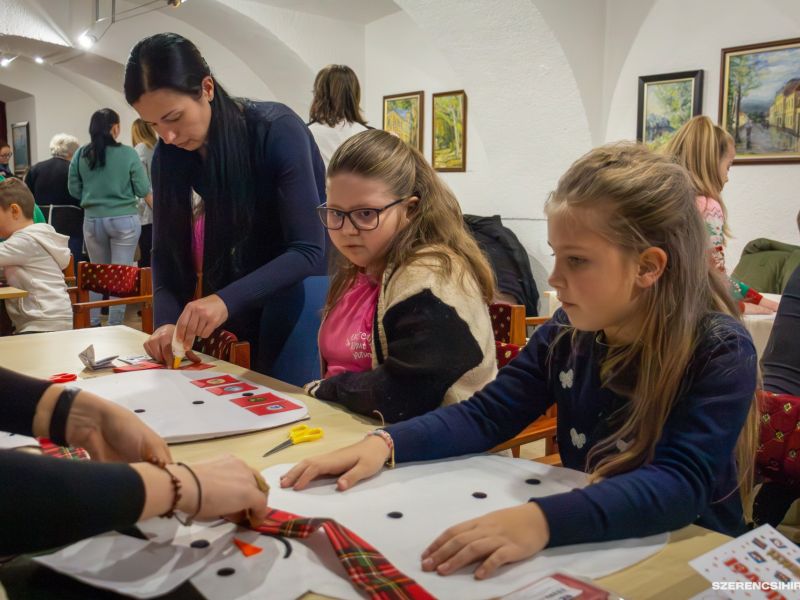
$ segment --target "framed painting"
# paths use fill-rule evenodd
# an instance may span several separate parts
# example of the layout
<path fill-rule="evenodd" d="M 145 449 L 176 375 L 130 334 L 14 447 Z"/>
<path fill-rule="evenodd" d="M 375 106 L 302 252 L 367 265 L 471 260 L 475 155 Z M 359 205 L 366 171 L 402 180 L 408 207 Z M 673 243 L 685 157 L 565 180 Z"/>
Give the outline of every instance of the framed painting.
<path fill-rule="evenodd" d="M 644 143 L 653 150 L 660 150 L 665 146 L 680 127 L 694 116 L 702 113 L 703 70 L 688 71 L 639 77 L 638 88 L 637 140 Z"/>
<path fill-rule="evenodd" d="M 736 143 L 736 153 L 735 164 L 774 164 L 800 162 L 800 38 L 727 48 L 721 50 L 721 71 L 719 117 L 720 125 L 732 135 Z"/>
<path fill-rule="evenodd" d="M 15 175 L 20 176 L 31 166 L 30 148 L 29 139 L 29 122 L 25 121 L 11 124 L 12 140 L 12 149 L 14 160 L 14 169 Z"/>
<path fill-rule="evenodd" d="M 424 91 L 406 93 L 384 96 L 383 101 L 383 129 L 398 136 L 403 140 L 419 150 L 423 151 L 422 140 L 423 136 L 424 96 Z"/>
<path fill-rule="evenodd" d="M 433 94 L 432 99 L 432 164 L 437 171 L 450 172 L 466 172 L 467 140 L 467 96 L 463 90 L 453 91 Z"/>

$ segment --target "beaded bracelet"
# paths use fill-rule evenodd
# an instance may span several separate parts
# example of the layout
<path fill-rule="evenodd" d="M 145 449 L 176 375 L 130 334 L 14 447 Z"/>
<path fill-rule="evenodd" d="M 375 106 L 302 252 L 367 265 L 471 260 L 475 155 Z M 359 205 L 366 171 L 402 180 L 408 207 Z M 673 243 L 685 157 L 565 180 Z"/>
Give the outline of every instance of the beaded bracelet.
<path fill-rule="evenodd" d="M 149 459 L 150 463 L 166 472 L 170 478 L 173 489 L 173 498 L 171 506 L 169 510 L 158 516 L 161 518 L 171 518 L 175 516 L 175 511 L 179 502 L 182 497 L 181 491 L 182 484 L 178 478 L 167 468 L 165 462 L 155 457 Z"/>
<path fill-rule="evenodd" d="M 386 461 L 385 466 L 391 469 L 395 467 L 395 455 L 394 442 L 390 434 L 386 431 L 382 429 L 377 429 L 372 431 L 367 434 L 369 436 L 377 436 L 383 439 L 389 448 L 390 452 L 390 458 Z"/>

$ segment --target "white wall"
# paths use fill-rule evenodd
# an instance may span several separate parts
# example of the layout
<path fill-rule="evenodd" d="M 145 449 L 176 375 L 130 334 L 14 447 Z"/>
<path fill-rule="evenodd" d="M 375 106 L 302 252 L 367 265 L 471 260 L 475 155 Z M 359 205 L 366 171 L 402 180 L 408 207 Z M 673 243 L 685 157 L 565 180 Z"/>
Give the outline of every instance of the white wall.
<path fill-rule="evenodd" d="M 546 273 L 552 261 L 546 243 L 546 225 L 541 208 L 558 178 L 574 159 L 592 146 L 586 115 L 570 64 L 544 18 L 530 0 L 498 0 L 466 3 L 455 0 L 395 0 L 404 11 L 366 25 L 366 114 L 374 126 L 381 126 L 382 95 L 423 89 L 426 93 L 424 133 L 424 154 L 430 159 L 431 93 L 465 88 L 468 96 L 468 172 L 441 174 L 455 192 L 465 212 L 484 215 L 499 214 L 520 239 L 531 257 L 534 274 L 540 287 L 545 287 Z"/>
<path fill-rule="evenodd" d="M 638 0 L 609 0 L 606 22 L 606 75 L 617 72 L 619 77 L 611 80 L 606 140 L 635 137 L 637 110 L 637 81 L 639 76 L 704 68 L 703 112 L 717 122 L 718 112 L 721 48 L 797 37 L 800 30 L 800 3 L 792 0 L 662 0 L 654 3 L 644 15 L 631 10 Z M 723 194 L 729 210 L 730 226 L 735 237 L 730 241 L 727 252 L 727 267 L 731 271 L 737 263 L 744 245 L 753 238 L 764 237 L 800 244 L 795 218 L 800 207 L 798 184 L 800 180 L 800 164 L 788 165 L 734 165 Z"/>

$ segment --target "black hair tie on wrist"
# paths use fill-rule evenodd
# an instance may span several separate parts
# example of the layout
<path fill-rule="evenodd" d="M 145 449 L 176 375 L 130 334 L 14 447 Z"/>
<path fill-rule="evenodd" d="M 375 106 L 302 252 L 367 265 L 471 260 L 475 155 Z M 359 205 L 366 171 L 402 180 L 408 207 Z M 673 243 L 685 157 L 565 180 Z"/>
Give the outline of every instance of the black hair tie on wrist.
<path fill-rule="evenodd" d="M 66 433 L 66 426 L 73 402 L 77 394 L 81 391 L 79 388 L 65 387 L 59 396 L 54 407 L 50 420 L 49 437 L 52 442 L 60 446 L 67 446 Z"/>

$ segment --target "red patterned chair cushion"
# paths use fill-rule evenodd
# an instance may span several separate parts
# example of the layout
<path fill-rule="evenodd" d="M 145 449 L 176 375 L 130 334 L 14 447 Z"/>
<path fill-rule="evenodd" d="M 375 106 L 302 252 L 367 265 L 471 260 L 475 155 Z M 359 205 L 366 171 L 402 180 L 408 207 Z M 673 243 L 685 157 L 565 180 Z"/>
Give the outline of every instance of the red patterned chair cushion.
<path fill-rule="evenodd" d="M 196 340 L 193 349 L 218 359 L 228 361 L 230 360 L 230 349 L 232 344 L 239 341 L 236 335 L 223 329 L 217 329 L 208 338 Z"/>
<path fill-rule="evenodd" d="M 495 341 L 496 349 L 497 368 L 502 368 L 517 356 L 521 350 L 521 347 L 514 344 L 499 342 L 501 341 Z"/>
<path fill-rule="evenodd" d="M 498 303 L 489 304 L 489 311 L 492 323 L 494 338 L 497 342 L 510 343 L 511 327 L 511 306 L 506 304 Z"/>
<path fill-rule="evenodd" d="M 800 485 L 800 397 L 759 391 L 759 404 L 762 412 L 760 428 L 760 437 L 756 461 L 759 473 L 768 480 Z"/>
<path fill-rule="evenodd" d="M 139 268 L 124 265 L 81 263 L 80 281 L 82 289 L 117 297 L 127 297 L 140 295 L 140 287 Z"/>

